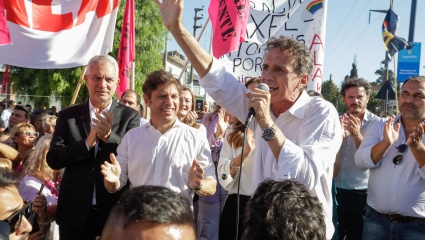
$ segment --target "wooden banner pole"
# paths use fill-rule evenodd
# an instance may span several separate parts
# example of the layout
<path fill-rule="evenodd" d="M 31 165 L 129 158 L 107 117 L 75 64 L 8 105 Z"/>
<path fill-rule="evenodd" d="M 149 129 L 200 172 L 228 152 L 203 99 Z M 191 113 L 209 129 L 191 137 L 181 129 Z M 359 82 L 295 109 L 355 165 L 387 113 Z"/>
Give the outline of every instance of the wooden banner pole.
<path fill-rule="evenodd" d="M 75 90 L 71 101 L 70 106 L 72 106 L 75 102 L 81 86 L 83 81 L 84 77 L 87 67 L 86 65 L 85 65 L 82 70 L 82 73 L 79 80 Z"/>

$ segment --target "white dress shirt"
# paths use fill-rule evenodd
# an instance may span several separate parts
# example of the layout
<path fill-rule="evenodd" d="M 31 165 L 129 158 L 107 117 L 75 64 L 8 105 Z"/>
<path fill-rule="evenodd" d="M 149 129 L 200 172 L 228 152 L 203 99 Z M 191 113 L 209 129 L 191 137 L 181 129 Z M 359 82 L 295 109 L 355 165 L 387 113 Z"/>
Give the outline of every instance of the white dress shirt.
<path fill-rule="evenodd" d="M 323 205 L 326 224 L 326 237 L 331 240 L 334 230 L 332 219 L 332 197 L 331 190 L 334 160 L 342 142 L 342 132 L 337 111 L 332 104 L 318 97 L 311 97 L 304 91 L 290 109 L 276 117 L 270 111 L 273 121 L 286 137 L 277 161 L 269 147 L 268 143 L 262 139 L 262 131 L 260 127 L 255 127 L 254 133 L 256 146 L 254 152 L 255 156 L 252 187 L 257 188 L 258 184 L 268 178 L 276 180 L 294 179 L 305 185 L 320 201 Z M 208 74 L 200 81 L 201 85 L 216 102 L 244 123 L 248 113 L 248 100 L 244 94 L 248 91 L 243 84 L 237 81 L 234 76 L 224 70 L 224 66 L 220 66 L 215 58 L 213 64 Z"/>
<path fill-rule="evenodd" d="M 402 161 L 400 165 L 395 165 L 392 160 L 399 153 L 396 147 L 402 144 L 405 144 L 407 139 L 404 132 L 402 123 L 399 130 L 399 138 L 393 143 L 380 161 L 376 164 L 373 163 L 371 156 L 371 148 L 383 140 L 383 130 L 386 120 L 382 120 L 374 124 L 364 137 L 361 145 L 357 151 L 355 156 L 355 160 L 358 167 L 367 168 L 370 170 L 368 189 L 367 204 L 378 212 L 389 214 L 398 214 L 406 216 L 425 218 L 425 166 L 420 169 L 417 162 L 409 148 L 404 152 Z M 398 122 L 400 116 L 397 116 L 394 123 Z M 425 138 L 423 138 L 421 143 L 425 143 Z"/>
<path fill-rule="evenodd" d="M 227 136 L 234 131 L 233 125 L 231 125 L 226 129 L 225 138 L 223 141 L 223 145 L 220 153 L 220 157 L 217 169 L 217 176 L 220 183 L 223 188 L 228 191 L 229 194 L 236 194 L 238 189 L 239 169 L 233 179 L 230 173 L 230 166 L 234 158 L 239 155 L 242 151 L 242 146 L 236 149 L 230 146 L 229 142 L 227 140 Z M 252 152 L 244 161 L 242 167 L 242 171 L 240 183 L 240 195 L 251 196 L 253 192 L 252 181 L 253 162 L 253 158 L 254 154 Z"/>
<path fill-rule="evenodd" d="M 339 173 L 335 179 L 335 186 L 339 188 L 351 190 L 363 190 L 367 189 L 369 176 L 369 170 L 364 168 L 358 168 L 355 163 L 354 156 L 357 150 L 355 142 L 351 135 L 344 138 L 340 149 L 341 153 L 336 157 L 336 162 L 340 167 Z M 360 131 L 363 137 L 375 122 L 380 121 L 381 118 L 366 110 L 363 119 L 361 123 Z"/>
<path fill-rule="evenodd" d="M 203 132 L 188 126 L 176 119 L 173 127 L 163 134 L 154 128 L 149 122 L 142 126 L 132 129 L 126 133 L 117 149 L 117 159 L 121 167 L 120 183 L 122 188 L 129 179 L 131 188 L 142 185 L 154 185 L 167 187 L 174 191 L 179 193 L 188 200 L 192 205 L 192 192 L 189 188 L 188 183 L 188 172 L 192 165 L 193 160 L 197 160 L 200 165 L 204 168 L 204 178 L 211 178 L 215 179 L 215 169 L 211 161 L 211 154 L 206 137 Z"/>
<path fill-rule="evenodd" d="M 91 126 L 93 125 L 93 119 L 96 118 L 95 112 L 96 114 L 96 109 L 91 102 L 91 100 L 89 100 L 89 110 L 90 114 Z M 97 204 L 96 193 L 96 184 L 94 184 L 94 187 L 92 201 L 92 205 L 96 205 Z M 107 112 L 109 112 L 112 104 L 112 100 L 107 106 L 102 112 Z M 96 156 L 98 148 L 98 143 L 97 141 L 94 147 L 95 149 L 95 156 Z M 86 141 L 86 145 L 88 149 L 90 149 L 89 147 Z M 104 115 L 101 113 L 102 117 Z"/>

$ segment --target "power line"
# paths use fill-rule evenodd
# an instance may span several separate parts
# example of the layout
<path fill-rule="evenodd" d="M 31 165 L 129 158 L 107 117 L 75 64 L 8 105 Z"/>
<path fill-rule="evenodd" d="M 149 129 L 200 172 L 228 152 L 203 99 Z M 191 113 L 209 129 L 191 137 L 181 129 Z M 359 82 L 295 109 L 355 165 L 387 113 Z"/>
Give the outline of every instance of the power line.
<path fill-rule="evenodd" d="M 329 44 L 331 43 L 334 38 L 338 33 L 346 21 L 353 11 L 353 10 L 356 5 L 358 1 L 359 0 L 356 0 L 355 4 L 354 4 L 349 12 L 348 16 L 347 14 L 346 16 L 342 23 L 340 25 L 338 29 L 334 35 L 329 42 Z"/>
<path fill-rule="evenodd" d="M 352 32 L 349 30 L 351 30 L 355 23 L 356 25 L 357 21 L 354 21 L 352 25 L 348 28 L 349 31 L 347 31 L 343 38 L 340 40 L 336 47 L 332 48 L 334 49 L 329 55 L 330 58 L 333 54 L 334 53 L 338 50 L 339 45 L 344 41 L 348 34 L 348 33 Z M 366 9 L 370 3 L 370 0 L 360 13 L 359 16 L 362 15 L 362 14 Z"/>

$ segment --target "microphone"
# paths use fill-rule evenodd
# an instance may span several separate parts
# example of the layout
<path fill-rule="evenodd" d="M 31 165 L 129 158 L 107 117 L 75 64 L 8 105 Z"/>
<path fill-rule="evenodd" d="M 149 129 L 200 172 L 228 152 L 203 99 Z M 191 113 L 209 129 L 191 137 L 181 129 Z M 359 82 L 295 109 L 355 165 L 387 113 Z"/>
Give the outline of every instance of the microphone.
<path fill-rule="evenodd" d="M 255 115 L 255 111 L 254 108 L 251 107 L 249 110 L 249 112 L 247 118 L 245 122 L 245 127 L 247 128 L 250 124 L 252 120 Z M 257 89 L 260 89 L 266 92 L 269 92 L 269 88 L 267 84 L 263 83 L 261 83 L 256 86 Z"/>

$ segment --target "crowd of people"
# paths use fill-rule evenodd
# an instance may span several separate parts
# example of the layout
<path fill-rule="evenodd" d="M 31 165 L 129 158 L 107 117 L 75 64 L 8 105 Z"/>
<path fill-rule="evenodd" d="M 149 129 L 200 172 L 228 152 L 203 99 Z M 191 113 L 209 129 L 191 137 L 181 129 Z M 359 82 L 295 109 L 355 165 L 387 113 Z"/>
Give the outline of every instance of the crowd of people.
<path fill-rule="evenodd" d="M 288 37 L 270 38 L 266 45 L 261 77 L 253 77 L 243 85 L 215 59 L 201 47 L 181 23 L 182 5 L 172 0 L 157 1 L 164 24 L 174 37 L 201 78 L 200 83 L 216 103 L 211 112 L 199 116 L 195 107 L 195 97 L 190 88 L 183 86 L 171 73 L 161 70 L 150 72 L 142 86 L 143 96 L 132 90 L 124 91 L 118 102 L 113 99 L 119 81 L 117 60 L 107 55 L 94 56 L 88 63 L 84 78 L 90 97 L 85 101 L 49 115 L 29 110 L 11 100 L 0 118 L 8 123 L 0 126 L 0 215 L 1 238 L 9 239 L 199 239 L 213 240 L 238 239 L 422 239 L 425 233 L 425 147 L 423 138 L 425 123 L 425 76 L 411 77 L 404 82 L 399 98 L 400 114 L 386 118 L 377 117 L 366 109 L 372 87 L 366 80 L 359 78 L 347 79 L 341 88 L 341 96 L 348 111 L 339 117 L 335 108 L 318 93 L 305 90 L 313 66 L 313 56 L 304 45 Z M 251 125 L 244 125 L 248 113 L 256 111 Z M 144 118 L 142 99 L 150 112 L 148 120 Z M 269 92 L 257 87 L 260 83 L 268 85 Z"/>

